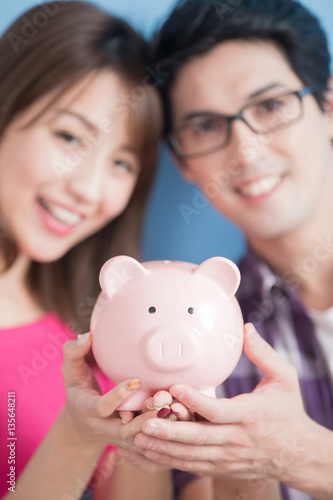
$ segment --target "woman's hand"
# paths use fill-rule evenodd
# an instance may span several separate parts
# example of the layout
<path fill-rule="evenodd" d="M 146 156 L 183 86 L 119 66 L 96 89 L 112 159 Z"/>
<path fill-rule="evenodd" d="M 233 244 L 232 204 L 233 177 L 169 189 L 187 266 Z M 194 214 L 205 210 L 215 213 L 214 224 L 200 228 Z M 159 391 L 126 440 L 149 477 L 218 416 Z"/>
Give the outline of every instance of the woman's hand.
<path fill-rule="evenodd" d="M 141 414 L 145 413 L 148 411 L 152 411 L 156 410 L 158 418 L 164 418 L 175 421 L 175 420 L 188 421 L 193 419 L 192 415 L 185 406 L 175 400 L 168 391 L 162 390 L 156 393 L 153 397 L 148 398 L 145 402 Z M 137 413 L 129 411 L 120 411 L 119 414 L 123 422 L 127 423 L 131 422 Z M 150 414 L 148 418 L 152 418 L 152 414 Z"/>
<path fill-rule="evenodd" d="M 103 448 L 108 445 L 122 446 L 128 449 L 139 450 L 134 445 L 134 437 L 141 429 L 143 422 L 134 419 L 130 428 L 124 429 L 124 425 L 116 409 L 122 403 L 140 386 L 140 379 L 130 379 L 123 382 L 107 393 L 102 395 L 96 379 L 91 369 L 84 360 L 91 346 L 91 333 L 86 333 L 75 340 L 67 342 L 64 346 L 64 361 L 62 370 L 66 389 L 66 404 L 64 410 L 67 419 L 76 430 L 80 437 L 88 443 L 95 443 Z"/>

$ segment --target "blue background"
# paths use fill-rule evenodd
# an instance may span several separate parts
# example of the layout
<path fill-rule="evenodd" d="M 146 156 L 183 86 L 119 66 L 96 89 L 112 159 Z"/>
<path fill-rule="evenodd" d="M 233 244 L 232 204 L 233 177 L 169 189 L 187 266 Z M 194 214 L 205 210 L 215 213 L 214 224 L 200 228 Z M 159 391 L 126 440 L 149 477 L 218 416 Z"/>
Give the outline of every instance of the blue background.
<path fill-rule="evenodd" d="M 237 261 L 246 249 L 242 234 L 236 228 L 213 209 L 200 194 L 196 187 L 184 183 L 169 156 L 167 149 L 163 145 L 161 152 L 157 178 L 149 204 L 146 216 L 143 237 L 143 251 L 145 260 L 164 259 L 175 259 L 186 260 L 199 263 L 209 257 L 216 255 L 222 255 Z M 149 37 L 154 30 L 158 27 L 176 2 L 175 0 L 99 0 L 94 3 L 124 18 Z M 303 0 L 302 3 L 318 16 L 329 38 L 331 54 L 333 53 L 333 0 Z M 16 0 L 5 4 L 2 0 L 0 8 L 0 34 L 18 17 L 23 14 L 25 10 L 45 2 L 33 0 Z M 179 208 L 182 204 L 200 208 L 186 221 Z"/>

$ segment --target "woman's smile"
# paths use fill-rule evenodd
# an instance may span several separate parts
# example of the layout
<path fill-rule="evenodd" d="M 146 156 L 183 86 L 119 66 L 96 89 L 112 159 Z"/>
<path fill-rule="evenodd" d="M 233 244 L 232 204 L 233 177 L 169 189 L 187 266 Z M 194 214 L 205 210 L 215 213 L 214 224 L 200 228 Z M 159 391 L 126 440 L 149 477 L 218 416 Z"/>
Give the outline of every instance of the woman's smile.
<path fill-rule="evenodd" d="M 48 229 L 60 235 L 64 235 L 68 234 L 73 231 L 78 224 L 83 220 L 82 216 L 76 212 L 67 209 L 60 205 L 53 203 L 51 203 L 40 197 L 37 200 L 37 206 L 41 217 L 44 223 Z"/>

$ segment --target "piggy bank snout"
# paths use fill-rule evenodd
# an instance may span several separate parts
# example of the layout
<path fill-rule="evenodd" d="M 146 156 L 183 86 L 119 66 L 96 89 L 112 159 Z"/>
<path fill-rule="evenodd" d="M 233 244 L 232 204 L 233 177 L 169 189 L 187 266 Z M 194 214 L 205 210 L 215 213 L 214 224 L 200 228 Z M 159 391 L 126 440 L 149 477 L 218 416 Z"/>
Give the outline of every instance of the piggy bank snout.
<path fill-rule="evenodd" d="M 202 354 L 204 347 L 202 337 L 198 331 L 192 328 L 186 327 L 180 329 L 178 324 L 177 326 L 172 326 L 154 329 L 143 337 L 141 345 L 143 357 L 148 365 L 159 371 L 181 371 L 190 368 L 195 365 Z"/>

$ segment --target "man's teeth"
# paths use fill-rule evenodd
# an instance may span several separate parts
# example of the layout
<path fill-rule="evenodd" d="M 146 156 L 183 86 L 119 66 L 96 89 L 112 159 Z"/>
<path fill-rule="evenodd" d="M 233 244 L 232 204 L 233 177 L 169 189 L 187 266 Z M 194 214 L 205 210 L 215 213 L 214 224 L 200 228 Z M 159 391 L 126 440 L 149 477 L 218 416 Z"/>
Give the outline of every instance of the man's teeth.
<path fill-rule="evenodd" d="M 56 218 L 61 222 L 69 226 L 73 226 L 76 225 L 81 222 L 82 218 L 79 214 L 75 213 L 57 205 L 55 205 L 44 201 L 43 199 L 42 203 L 45 208 Z"/>
<path fill-rule="evenodd" d="M 243 194 L 250 196 L 259 196 L 270 192 L 273 188 L 279 184 L 281 180 L 281 176 L 273 176 L 269 177 L 266 177 L 254 182 L 245 185 L 238 189 Z"/>

